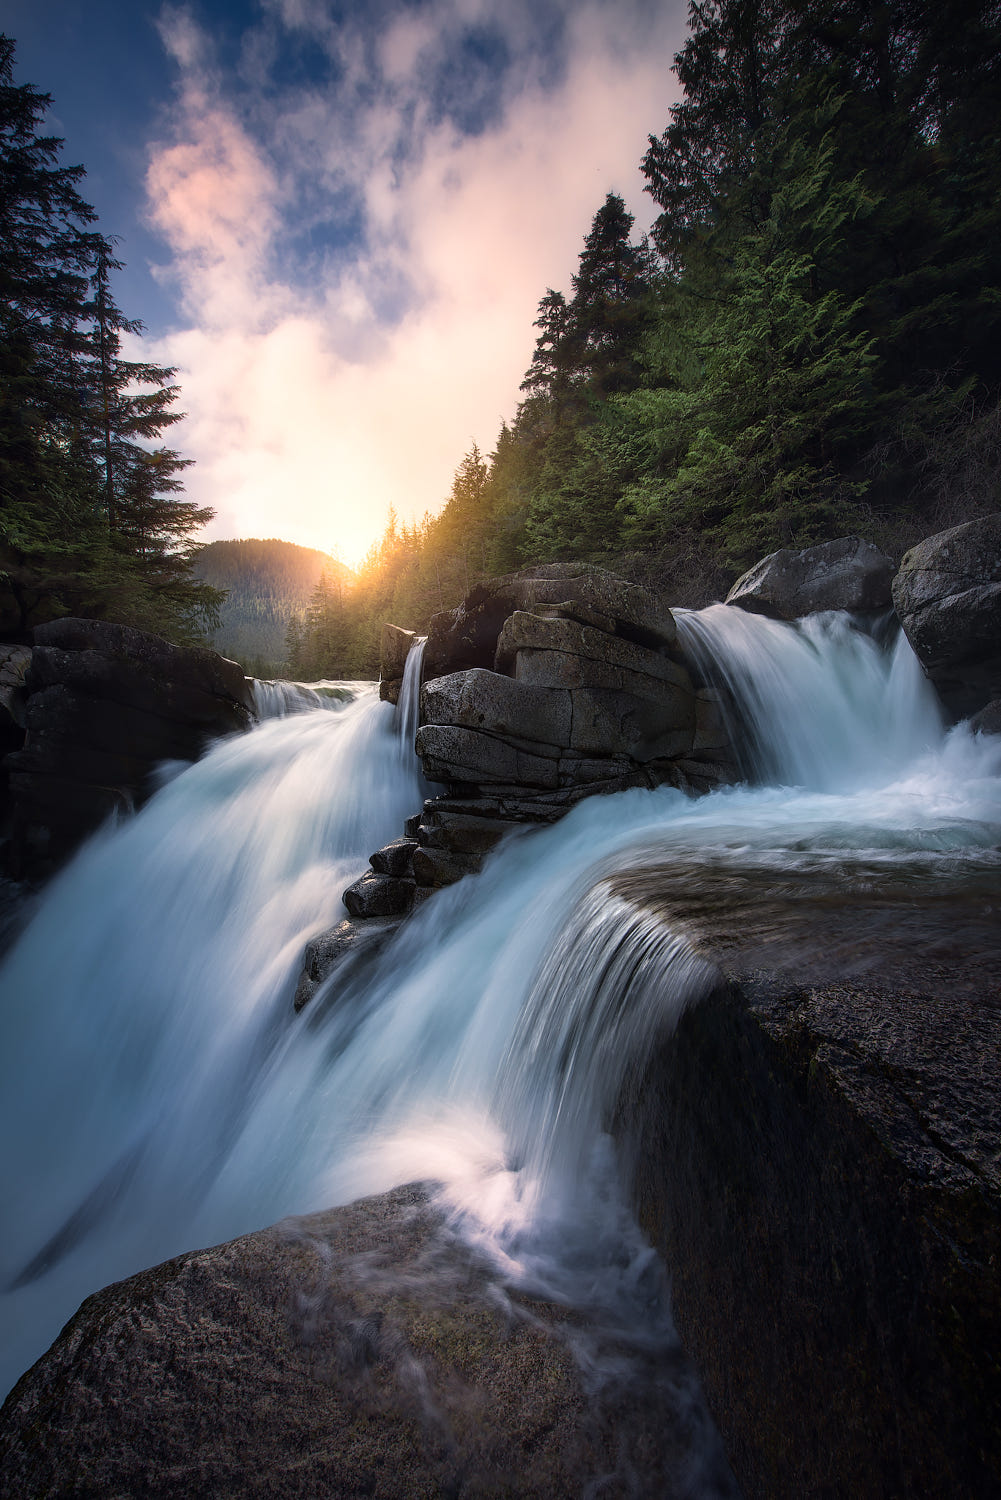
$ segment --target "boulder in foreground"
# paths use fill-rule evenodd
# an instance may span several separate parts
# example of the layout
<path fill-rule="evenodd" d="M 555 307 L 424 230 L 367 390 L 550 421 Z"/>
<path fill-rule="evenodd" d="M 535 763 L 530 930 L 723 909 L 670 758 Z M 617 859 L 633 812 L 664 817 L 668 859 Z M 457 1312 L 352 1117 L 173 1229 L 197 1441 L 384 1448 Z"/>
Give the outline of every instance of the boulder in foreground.
<path fill-rule="evenodd" d="M 746 1500 L 798 1500 L 803 1497 L 994 1496 L 1001 1467 L 1001 1179 L 996 1145 L 1001 1137 L 1001 945 L 997 921 L 998 865 L 956 883 L 919 890 L 910 872 L 881 871 L 874 886 L 865 864 L 798 871 L 794 890 L 763 879 L 754 864 L 718 875 L 675 863 L 625 873 L 611 882 L 617 895 L 670 921 L 677 910 L 701 954 L 721 966 L 726 982 L 682 1016 L 674 1036 L 654 1051 L 631 1104 L 640 1220 L 671 1269 L 675 1317 L 686 1348 L 696 1362 Z"/>
<path fill-rule="evenodd" d="M 659 1340 L 645 1327 L 639 1347 L 627 1347 L 612 1334 L 587 1334 L 569 1309 L 508 1295 L 482 1261 L 452 1235 L 422 1189 L 404 1188 L 348 1207 L 289 1221 L 217 1248 L 184 1255 L 90 1297 L 50 1350 L 16 1386 L 0 1414 L 0 1459 L 6 1500 L 41 1500 L 72 1495 L 168 1497 L 189 1496 L 314 1500 L 318 1497 L 511 1496 L 736 1496 L 689 1367 L 668 1328 Z M 591 1358 L 587 1377 L 571 1352 L 576 1342 Z"/>

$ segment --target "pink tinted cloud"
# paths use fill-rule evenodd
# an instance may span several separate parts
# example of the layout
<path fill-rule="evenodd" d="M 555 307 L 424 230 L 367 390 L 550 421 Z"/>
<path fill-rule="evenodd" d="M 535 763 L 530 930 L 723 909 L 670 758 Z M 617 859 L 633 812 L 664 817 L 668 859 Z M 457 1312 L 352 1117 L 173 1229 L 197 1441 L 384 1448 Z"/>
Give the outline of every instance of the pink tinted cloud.
<path fill-rule="evenodd" d="M 522 77 L 499 122 L 472 138 L 445 124 L 430 126 L 421 111 L 420 58 L 436 45 L 434 32 L 416 23 L 384 37 L 387 85 L 372 103 L 346 109 L 363 77 L 348 73 L 336 95 L 291 98 L 268 116 L 248 121 L 206 63 L 207 47 L 192 41 L 188 16 L 175 54 L 182 62 L 178 122 L 172 137 L 152 149 L 149 173 L 151 211 L 172 251 L 168 272 L 182 287 L 186 325 L 163 341 L 157 355 L 179 367 L 188 419 L 177 441 L 198 463 L 190 473 L 188 492 L 218 510 L 210 535 L 276 535 L 331 550 L 355 564 L 380 532 L 390 503 L 407 519 L 438 508 L 448 493 L 453 471 L 473 440 L 489 452 L 503 418 L 514 416 L 519 382 L 533 350 L 535 306 L 549 284 L 568 288 L 583 236 L 608 189 L 620 191 L 642 224 L 653 215 L 637 168 L 648 133 L 662 128 L 675 89 L 669 59 L 681 40 L 684 15 L 670 7 L 655 30 L 627 45 L 604 6 L 576 7 L 567 73 L 556 89 Z M 277 270 L 289 209 L 302 185 L 331 192 L 350 188 L 364 204 L 368 233 L 365 250 L 355 258 L 319 260 L 309 283 L 293 282 Z M 384 290 L 397 283 L 409 288 L 404 311 L 389 324 L 376 315 Z M 323 14 L 327 40 L 364 69 L 358 40 L 335 31 Z M 413 150 L 391 159 L 407 101 Z M 285 20 L 308 26 L 311 8 L 286 2 Z M 452 25 L 458 8 L 450 0 L 433 11 Z"/>

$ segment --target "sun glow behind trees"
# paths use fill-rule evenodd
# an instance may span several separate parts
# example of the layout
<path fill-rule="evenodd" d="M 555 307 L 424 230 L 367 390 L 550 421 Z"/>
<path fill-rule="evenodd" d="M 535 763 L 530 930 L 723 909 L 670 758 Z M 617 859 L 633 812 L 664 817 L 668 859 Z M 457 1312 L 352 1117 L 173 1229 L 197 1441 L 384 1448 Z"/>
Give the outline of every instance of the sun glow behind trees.
<path fill-rule="evenodd" d="M 959 26 L 903 0 L 875 11 L 846 0 L 811 7 L 716 0 L 691 12 L 691 33 L 675 65 L 686 92 L 641 164 L 658 219 L 650 243 L 635 236 L 629 194 L 606 193 L 574 264 L 534 287 L 539 335 L 517 405 L 486 455 L 470 422 L 458 466 L 451 395 L 479 403 L 487 385 L 511 413 L 532 340 L 496 293 L 496 261 L 475 259 L 485 233 L 510 249 L 510 181 L 502 175 L 486 200 L 477 173 L 512 137 L 484 126 L 435 154 L 436 125 L 402 169 L 403 198 L 389 193 L 377 155 L 367 158 L 384 231 L 383 282 L 320 284 L 327 323 L 269 271 L 282 184 L 237 117 L 226 112 L 191 16 L 164 23 L 183 75 L 177 133 L 156 152 L 150 181 L 188 310 L 202 318 L 169 346 L 191 373 L 184 395 L 213 500 L 258 497 L 239 531 L 297 530 L 304 513 L 359 575 L 351 588 L 328 587 L 289 644 L 291 663 L 332 676 L 374 670 L 381 619 L 421 628 L 436 609 L 452 607 L 478 578 L 525 563 L 572 558 L 607 564 L 696 604 L 763 552 L 858 529 L 896 552 L 916 536 L 994 504 L 1001 374 L 1001 217 L 998 167 L 1001 26 L 995 4 L 963 0 Z M 110 299 L 113 246 L 79 221 L 65 240 L 64 287 L 79 287 L 71 338 L 48 372 L 19 356 L 16 320 L 8 325 L 9 399 L 31 418 L 8 426 L 8 453 L 25 459 L 8 507 L 30 552 L 30 520 L 53 559 L 62 547 L 90 582 L 71 599 L 62 574 L 55 606 L 138 614 L 131 588 L 143 569 L 181 567 L 204 508 L 178 497 L 181 454 L 152 444 L 175 418 L 171 367 L 132 360 L 130 325 Z M 40 456 L 71 485 L 73 518 L 28 475 Z M 430 454 L 447 475 L 422 518 L 413 503 Z M 374 317 L 377 294 L 405 296 L 408 266 L 415 295 L 390 326 Z M 408 262 L 388 229 L 402 211 L 413 211 Z M 550 218 L 516 222 L 519 246 L 551 233 Z M 297 144 L 317 143 L 315 121 L 288 126 Z M 35 443 L 46 400 L 54 403 L 45 446 Z M 442 295 L 422 300 L 414 288 L 430 275 Z M 581 125 L 579 156 L 589 162 L 594 133 Z M 58 309 L 46 339 L 55 351 L 65 319 Z M 502 375 L 519 344 L 517 375 Z"/>

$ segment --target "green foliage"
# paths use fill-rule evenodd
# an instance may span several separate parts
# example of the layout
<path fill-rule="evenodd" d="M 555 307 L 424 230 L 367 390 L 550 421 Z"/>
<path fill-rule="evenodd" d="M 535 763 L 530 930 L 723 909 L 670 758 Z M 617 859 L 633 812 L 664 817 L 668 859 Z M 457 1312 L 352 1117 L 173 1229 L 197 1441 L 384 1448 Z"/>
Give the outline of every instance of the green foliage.
<path fill-rule="evenodd" d="M 316 553 L 307 569 L 272 543 L 219 543 L 200 552 L 200 588 L 230 589 L 220 641 L 243 660 L 305 677 L 375 676 L 383 621 L 423 631 L 436 611 L 454 607 L 477 581 L 529 562 L 574 558 L 604 563 L 685 603 L 703 603 L 763 552 L 859 530 L 897 551 L 921 534 L 996 504 L 1001 343 L 1001 15 L 993 0 L 965 0 L 936 8 L 914 1 L 697 0 L 675 69 L 684 93 L 641 165 L 659 214 L 651 245 L 632 241 L 633 219 L 613 192 L 598 207 L 565 292 L 549 287 L 538 305 L 537 338 L 517 410 L 486 459 L 474 443 L 461 460 L 439 514 L 402 526 L 393 512 L 354 580 Z M 124 337 L 135 330 L 110 297 L 115 255 L 77 191 L 82 169 L 59 166 L 58 143 L 40 134 L 47 98 L 11 82 L 9 47 L 0 53 L 0 479 L 4 492 L 0 561 L 20 618 L 70 608 L 132 618 L 190 618 L 192 534 L 208 515 L 179 497 L 184 460 L 157 440 L 175 417 L 172 371 L 123 359 Z"/>
<path fill-rule="evenodd" d="M 179 420 L 171 369 L 123 357 L 122 337 L 139 335 L 142 326 L 117 309 L 110 277 L 119 268 L 112 241 L 94 230 L 95 212 L 76 191 L 84 169 L 60 164 L 61 140 L 41 133 L 50 97 L 13 79 L 14 43 L 0 35 L 0 567 L 0 630 L 21 635 L 43 620 L 68 612 L 100 616 L 151 629 L 180 641 L 199 639 L 218 608 L 217 592 L 191 580 L 192 535 L 213 513 L 181 498 L 178 475 L 188 462 L 156 441 L 164 428 Z"/>
<path fill-rule="evenodd" d="M 825 0 L 809 7 L 783 0 L 698 0 L 675 68 L 685 94 L 642 162 L 648 188 L 660 211 L 651 248 L 631 242 L 632 220 L 617 194 L 607 195 L 586 236 L 568 294 L 550 287 L 538 305 L 536 344 L 514 421 L 504 424 L 488 466 L 475 449 L 465 456 L 443 512 L 413 528 L 391 526 L 363 569 L 349 611 L 357 623 L 355 660 L 373 672 L 381 620 L 424 629 L 433 610 L 456 604 L 475 580 L 528 562 L 577 558 L 609 565 L 682 603 L 703 604 L 759 556 L 779 546 L 802 546 L 858 529 L 897 553 L 925 533 L 996 504 L 1001 363 L 1001 11 L 976 0 L 936 9 L 912 0 Z"/>
<path fill-rule="evenodd" d="M 250 675 L 272 677 L 287 670 L 289 630 L 300 630 L 314 591 L 324 571 L 347 587 L 353 581 L 349 570 L 326 553 L 275 539 L 245 539 L 210 543 L 198 549 L 193 560 L 193 578 L 224 594 L 217 625 L 212 636 L 212 645 L 223 654 L 239 661 Z"/>
<path fill-rule="evenodd" d="M 866 6 L 842 0 L 805 7 L 774 0 L 702 0 L 690 10 L 690 34 L 674 65 L 685 92 L 662 137 L 652 138 L 642 168 L 662 213 L 654 229 L 659 271 L 643 246 L 630 247 L 639 294 L 627 301 L 613 275 L 601 314 L 606 330 L 589 347 L 617 347 L 612 366 L 602 369 L 578 333 L 594 267 L 612 265 L 626 222 L 610 195 L 585 243 L 570 302 L 550 288 L 539 308 L 540 335 L 516 420 L 506 432 L 505 462 L 491 473 L 495 514 L 514 516 L 521 556 L 540 560 L 577 555 L 637 570 L 637 554 L 679 560 L 700 549 L 709 563 L 695 573 L 725 579 L 777 545 L 803 545 L 861 527 L 888 537 L 912 534 L 941 510 L 941 440 L 973 402 L 979 415 L 996 411 L 1001 375 L 1001 192 L 1001 16 L 994 5 L 964 0 L 961 16 L 909 3 Z"/>

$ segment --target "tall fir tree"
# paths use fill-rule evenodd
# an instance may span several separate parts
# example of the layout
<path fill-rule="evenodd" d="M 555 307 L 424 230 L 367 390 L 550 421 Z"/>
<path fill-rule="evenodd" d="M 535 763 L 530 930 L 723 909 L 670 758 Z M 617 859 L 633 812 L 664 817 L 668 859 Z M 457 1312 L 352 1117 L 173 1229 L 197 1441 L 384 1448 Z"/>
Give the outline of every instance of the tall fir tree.
<path fill-rule="evenodd" d="M 171 370 L 124 355 L 122 340 L 143 330 L 118 309 L 111 290 L 111 274 L 119 268 L 112 241 L 95 230 L 96 215 L 77 190 L 84 168 L 60 163 L 61 141 L 42 132 L 51 97 L 14 79 L 14 42 L 0 36 L 0 562 L 0 629 L 21 634 L 37 622 L 68 611 L 107 616 L 190 638 L 212 619 L 219 595 L 189 578 L 192 534 L 212 512 L 180 498 L 178 474 L 186 464 L 174 451 L 155 444 L 163 429 L 179 420 Z"/>

